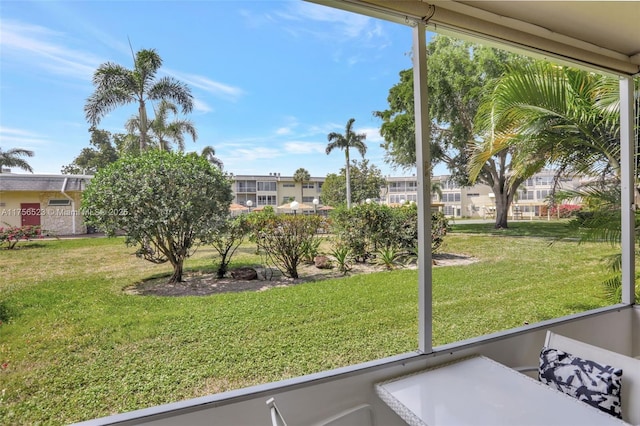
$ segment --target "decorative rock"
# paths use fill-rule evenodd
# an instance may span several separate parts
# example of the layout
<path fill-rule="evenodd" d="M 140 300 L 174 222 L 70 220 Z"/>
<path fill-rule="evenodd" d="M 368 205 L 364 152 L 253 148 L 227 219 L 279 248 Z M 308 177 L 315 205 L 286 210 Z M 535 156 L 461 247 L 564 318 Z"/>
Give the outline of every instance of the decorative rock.
<path fill-rule="evenodd" d="M 240 280 L 256 280 L 258 276 L 257 271 L 252 268 L 244 267 L 246 268 L 238 268 L 230 271 L 231 276 L 235 279 Z"/>
<path fill-rule="evenodd" d="M 329 269 L 333 268 L 333 266 L 330 259 L 326 256 L 316 256 L 314 259 L 314 263 L 317 268 L 320 269 Z"/>

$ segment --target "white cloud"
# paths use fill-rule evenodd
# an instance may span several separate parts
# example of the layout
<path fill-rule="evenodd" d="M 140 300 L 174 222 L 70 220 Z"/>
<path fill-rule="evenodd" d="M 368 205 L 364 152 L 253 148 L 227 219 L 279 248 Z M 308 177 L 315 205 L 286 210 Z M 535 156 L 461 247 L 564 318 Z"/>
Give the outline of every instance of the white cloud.
<path fill-rule="evenodd" d="M 326 144 L 319 143 L 315 142 L 297 141 L 293 141 L 284 143 L 284 148 L 288 154 L 325 154 Z"/>
<path fill-rule="evenodd" d="M 224 157 L 231 160 L 235 159 L 249 162 L 252 161 L 264 159 L 271 159 L 281 157 L 283 154 L 282 150 L 271 148 L 261 147 L 257 147 L 247 148 L 245 144 L 242 148 L 237 148 L 232 151 L 233 155 Z"/>
<path fill-rule="evenodd" d="M 357 134 L 358 133 L 364 133 L 366 134 L 366 138 L 365 142 L 383 142 L 384 138 L 380 135 L 379 130 L 381 129 L 377 128 L 362 128 L 360 129 L 356 129 Z"/>
<path fill-rule="evenodd" d="M 0 127 L 0 145 L 10 148 L 19 148 L 28 149 L 33 146 L 41 146 L 52 142 L 38 134 L 26 130 L 13 128 Z"/>
<path fill-rule="evenodd" d="M 172 70 L 165 69 L 166 72 L 171 75 L 189 85 L 201 89 L 218 97 L 233 101 L 237 100 L 246 93 L 240 88 L 229 85 L 212 80 L 204 76 L 194 74 L 184 73 Z"/>
<path fill-rule="evenodd" d="M 3 53 L 3 57 L 28 64 L 29 66 L 42 68 L 54 73 L 89 80 L 100 61 L 99 59 L 88 52 L 77 50 L 64 46 L 61 42 L 65 34 L 37 25 L 25 24 L 18 21 L 2 20 L 2 29 L 0 35 L 0 47 Z"/>
<path fill-rule="evenodd" d="M 198 98 L 194 98 L 193 103 L 194 109 L 196 112 L 203 113 L 208 113 L 213 111 L 215 110 L 203 101 L 199 100 Z"/>
<path fill-rule="evenodd" d="M 311 3 L 303 2 L 292 2 L 287 4 L 287 9 L 277 13 L 278 17 L 295 25 L 301 24 L 296 31 L 315 32 L 309 28 L 309 21 L 321 24 L 322 29 L 315 31 L 316 36 L 324 38 L 331 37 L 336 37 L 341 40 L 350 39 L 357 39 L 361 41 L 370 41 L 374 39 L 386 39 L 382 25 L 373 19 L 365 16 Z"/>
<path fill-rule="evenodd" d="M 275 133 L 277 136 L 281 136 L 288 135 L 293 133 L 295 128 L 299 126 L 298 118 L 294 116 L 289 115 L 284 117 L 285 125 L 277 129 Z"/>

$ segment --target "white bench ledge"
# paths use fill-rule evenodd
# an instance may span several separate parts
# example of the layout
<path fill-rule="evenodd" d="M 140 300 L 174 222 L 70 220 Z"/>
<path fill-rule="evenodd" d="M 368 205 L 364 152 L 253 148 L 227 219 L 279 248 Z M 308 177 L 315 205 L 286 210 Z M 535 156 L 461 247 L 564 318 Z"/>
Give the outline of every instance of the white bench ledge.
<path fill-rule="evenodd" d="M 377 395 L 408 424 L 414 426 L 464 425 L 526 426 L 553 425 L 599 426 L 628 424 L 620 420 L 484 356 L 477 356 L 460 360 L 375 385 Z"/>

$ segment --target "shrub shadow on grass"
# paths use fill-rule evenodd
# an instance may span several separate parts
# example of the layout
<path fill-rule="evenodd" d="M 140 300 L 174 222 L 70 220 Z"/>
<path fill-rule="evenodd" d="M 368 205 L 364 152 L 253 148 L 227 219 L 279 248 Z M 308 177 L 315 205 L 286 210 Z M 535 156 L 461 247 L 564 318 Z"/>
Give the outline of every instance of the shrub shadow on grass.
<path fill-rule="evenodd" d="M 5 323 L 9 322 L 13 315 L 11 308 L 7 305 L 6 301 L 0 301 L 0 322 Z"/>
<path fill-rule="evenodd" d="M 597 309 L 601 306 L 594 303 L 569 303 L 564 305 L 564 308 L 578 312 L 583 312 L 595 309 Z"/>
<path fill-rule="evenodd" d="M 47 245 L 43 243 L 29 242 L 19 242 L 14 248 L 10 249 L 6 247 L 0 247 L 0 250 L 9 251 L 25 250 L 32 249 L 43 248 L 47 247 Z"/>

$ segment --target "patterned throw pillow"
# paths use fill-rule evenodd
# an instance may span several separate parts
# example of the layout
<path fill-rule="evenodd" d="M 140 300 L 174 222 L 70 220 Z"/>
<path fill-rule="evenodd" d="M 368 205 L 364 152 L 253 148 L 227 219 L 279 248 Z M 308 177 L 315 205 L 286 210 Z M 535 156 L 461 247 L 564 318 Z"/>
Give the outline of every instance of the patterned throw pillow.
<path fill-rule="evenodd" d="M 544 347 L 540 354 L 539 377 L 540 381 L 616 417 L 621 418 L 621 391 L 622 369 L 617 369 L 611 366 L 603 365 L 593 361 L 582 359 L 562 351 Z"/>

